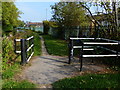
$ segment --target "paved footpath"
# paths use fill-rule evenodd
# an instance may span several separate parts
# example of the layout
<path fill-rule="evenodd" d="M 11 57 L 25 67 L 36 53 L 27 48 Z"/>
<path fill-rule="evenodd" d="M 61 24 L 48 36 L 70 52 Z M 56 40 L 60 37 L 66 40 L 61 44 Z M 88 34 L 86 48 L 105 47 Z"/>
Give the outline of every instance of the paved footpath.
<path fill-rule="evenodd" d="M 37 84 L 44 85 L 51 84 L 56 81 L 60 79 L 64 79 L 63 78 L 74 76 L 76 73 L 80 73 L 78 74 L 88 71 L 92 71 L 97 72 L 102 71 L 106 68 L 98 65 L 96 65 L 91 63 L 91 60 L 87 59 L 86 60 L 84 59 L 83 70 L 82 72 L 79 72 L 79 65 L 78 60 L 75 60 L 71 65 L 67 64 L 68 60 L 68 57 L 54 56 L 48 54 L 45 47 L 43 38 L 41 36 L 42 48 L 42 55 L 40 56 L 34 57 L 32 61 L 31 62 L 31 66 L 27 67 L 23 72 L 23 78 L 27 79 Z"/>

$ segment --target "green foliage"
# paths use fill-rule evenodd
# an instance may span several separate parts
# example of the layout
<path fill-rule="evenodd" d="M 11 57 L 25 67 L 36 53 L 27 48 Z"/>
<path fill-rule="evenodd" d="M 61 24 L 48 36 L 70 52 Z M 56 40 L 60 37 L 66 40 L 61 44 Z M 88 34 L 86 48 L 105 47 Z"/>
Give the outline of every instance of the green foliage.
<path fill-rule="evenodd" d="M 67 43 L 63 40 L 58 39 L 48 35 L 43 36 L 44 40 L 45 38 L 45 43 L 48 53 L 54 55 L 64 56 L 68 55 L 68 50 Z"/>
<path fill-rule="evenodd" d="M 80 88 L 120 88 L 119 84 L 120 86 L 120 77 L 119 73 L 117 74 L 94 74 L 88 75 L 90 74 L 83 76 L 79 76 L 71 78 L 67 78 L 62 80 L 56 81 L 58 82 L 53 83 L 53 88 L 58 88 L 62 89 L 69 88 L 75 88 L 73 89 Z"/>
<path fill-rule="evenodd" d="M 43 21 L 44 30 L 44 34 L 47 35 L 50 28 L 50 26 L 49 21 Z"/>
<path fill-rule="evenodd" d="M 13 41 L 12 39 L 5 36 L 4 35 L 2 42 L 2 50 L 3 48 L 2 53 L 2 79 L 8 79 L 13 77 L 15 73 L 15 71 L 19 71 L 19 68 L 18 70 L 19 66 L 19 63 L 15 62 L 14 58 L 16 58 L 16 56 L 14 52 Z"/>
<path fill-rule="evenodd" d="M 36 85 L 27 81 L 25 81 L 25 80 L 20 82 L 16 81 L 8 80 L 10 81 L 5 81 L 5 82 L 2 87 L 3 88 L 10 88 L 8 89 L 13 88 L 35 88 L 36 86 Z"/>
<path fill-rule="evenodd" d="M 14 2 L 2 2 L 2 23 L 3 29 L 3 33 L 5 33 L 9 31 L 9 32 L 13 30 L 13 28 L 18 26 L 18 18 L 21 13 L 15 5 Z"/>
<path fill-rule="evenodd" d="M 56 3 L 56 4 L 50 7 L 53 9 L 53 14 L 54 12 L 53 17 L 53 19 L 52 20 L 58 23 L 59 26 L 66 27 L 76 26 L 85 25 L 86 21 L 87 23 L 86 14 L 85 16 L 86 11 L 78 4 L 80 3 L 74 2 L 58 2 L 60 3 Z"/>
<path fill-rule="evenodd" d="M 117 4 L 120 2 L 102 2 L 104 1 L 100 2 L 98 1 L 94 2 L 88 1 L 90 2 L 80 2 L 82 7 L 87 10 L 87 13 L 89 18 L 91 22 L 89 23 L 94 24 L 91 26 L 95 27 L 95 25 L 99 26 L 99 29 L 96 30 L 99 31 L 99 37 L 102 37 L 112 39 L 116 39 L 116 36 L 119 36 L 116 34 L 118 34 L 117 30 L 118 31 L 117 27 L 118 29 L 117 22 L 117 14 L 118 16 L 119 18 L 119 12 L 117 13 Z M 95 14 L 93 14 L 93 10 L 92 12 L 91 7 L 95 9 L 96 16 Z M 106 28 L 103 27 L 105 26 Z"/>
<path fill-rule="evenodd" d="M 13 31 L 13 25 L 9 24 L 7 25 L 3 25 L 3 34 L 6 33 L 6 35 L 10 35 L 8 34 Z"/>
<path fill-rule="evenodd" d="M 45 45 L 49 54 L 61 56 L 68 56 L 68 43 L 64 40 L 58 39 L 60 38 L 53 37 L 49 35 L 44 35 L 43 37 L 45 41 Z M 80 53 L 79 49 L 75 49 L 74 52 L 74 56 L 79 56 L 79 51 Z"/>
<path fill-rule="evenodd" d="M 2 70 L 6 70 L 8 68 L 12 65 L 14 60 L 13 60 L 16 56 L 14 52 L 13 42 L 12 39 L 9 38 L 5 36 L 4 38 L 3 36 L 2 45 L 2 50 L 3 48 L 2 52 L 2 56 L 3 58 L 2 62 L 3 66 L 2 64 Z"/>
<path fill-rule="evenodd" d="M 6 70 L 6 71 L 2 73 L 2 79 L 8 79 L 13 77 L 15 73 L 11 70 L 13 69 L 10 69 Z"/>
<path fill-rule="evenodd" d="M 34 50 L 34 54 L 35 56 L 40 55 L 41 55 L 41 45 L 39 33 L 40 34 L 42 33 L 34 31 L 28 30 L 22 30 L 25 32 L 16 33 L 15 38 L 21 38 L 19 39 L 24 38 L 25 39 L 31 36 L 34 36 L 34 45 L 35 43 Z"/>
<path fill-rule="evenodd" d="M 0 1 L 0 22 L 2 19 L 2 7 L 1 0 Z"/>
<path fill-rule="evenodd" d="M 72 33 L 73 31 L 74 33 L 76 29 L 78 30 L 79 30 L 78 27 L 80 26 L 84 26 L 88 25 L 88 19 L 86 15 L 86 10 L 84 9 L 83 8 L 78 2 L 58 2 L 60 3 L 56 3 L 56 4 L 51 6 L 51 9 L 53 9 L 53 16 L 51 17 L 54 17 L 50 20 L 56 22 L 56 23 L 58 26 L 57 31 L 58 29 L 57 35 L 63 39 L 64 39 L 65 36 L 66 40 Z M 75 29 L 73 29 L 74 27 Z M 68 33 L 65 33 L 66 32 Z"/>
<path fill-rule="evenodd" d="M 38 33 L 34 33 L 34 45 L 35 43 L 34 50 L 35 53 L 33 54 L 36 56 L 41 55 L 41 45 L 40 38 Z"/>
<path fill-rule="evenodd" d="M 24 27 L 25 23 L 24 21 L 18 20 L 19 27 Z"/>
<path fill-rule="evenodd" d="M 2 54 L 3 58 L 9 59 L 10 50 L 11 52 L 13 49 L 12 44 L 13 46 L 12 41 L 9 41 L 11 40 L 7 37 L 3 37 L 2 45 L 3 51 L 3 52 Z"/>
<path fill-rule="evenodd" d="M 11 39 L 7 37 L 4 37 L 3 40 L 2 44 L 4 44 L 2 46 L 3 50 L 2 55 L 3 59 L 2 60 L 2 79 L 8 79 L 13 77 L 15 73 L 13 72 L 18 71 L 20 70 L 18 69 L 20 64 L 16 62 L 13 60 L 16 56 L 13 49 L 15 49 L 13 47 L 13 43 Z"/>
<path fill-rule="evenodd" d="M 2 56 L 3 56 L 2 63 L 2 74 L 3 84 L 3 88 L 35 88 L 36 86 L 36 85 L 27 81 L 17 81 L 14 79 L 14 75 L 19 72 L 20 72 L 21 68 L 20 63 L 20 57 L 16 58 L 17 55 L 14 53 L 14 49 L 13 44 L 14 46 L 13 41 L 13 39 L 18 38 L 27 38 L 33 35 L 34 37 L 35 46 L 34 50 L 35 54 L 33 55 L 40 55 L 41 53 L 40 38 L 38 33 L 28 30 L 27 31 L 25 30 L 24 32 L 18 33 L 13 37 L 9 38 L 11 37 L 8 37 L 4 36 L 2 42 L 2 47 L 3 51 Z M 14 81 L 11 81 L 12 80 Z"/>
<path fill-rule="evenodd" d="M 9 79 L 14 77 L 15 73 L 19 72 L 21 68 L 20 67 L 20 63 L 16 62 L 12 65 L 10 67 L 9 65 L 9 69 L 6 65 L 7 64 L 3 64 L 4 67 L 7 68 L 7 69 L 3 71 L 2 75 L 2 79 Z"/>

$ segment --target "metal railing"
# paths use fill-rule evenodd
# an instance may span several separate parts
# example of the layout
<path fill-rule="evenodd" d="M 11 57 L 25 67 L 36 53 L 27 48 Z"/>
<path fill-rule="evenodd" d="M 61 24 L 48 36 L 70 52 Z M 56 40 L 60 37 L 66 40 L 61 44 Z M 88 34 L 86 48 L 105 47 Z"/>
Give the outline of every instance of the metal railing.
<path fill-rule="evenodd" d="M 14 39 L 14 43 L 15 51 L 16 54 L 21 54 L 21 64 L 25 64 L 26 63 L 30 60 L 34 53 L 34 37 L 32 36 L 26 39 Z M 21 43 L 19 45 L 19 46 L 17 46 L 17 42 Z M 20 48 L 20 50 L 17 50 L 18 47 L 21 47 Z"/>
<path fill-rule="evenodd" d="M 76 48 L 80 49 L 80 55 L 79 53 L 80 58 L 79 56 L 80 66 L 80 71 L 82 71 L 82 61 L 83 59 L 81 58 L 92 57 L 120 57 L 120 50 L 118 50 L 116 51 L 109 48 L 103 46 L 112 46 L 110 47 L 117 46 L 119 49 L 120 47 L 120 41 L 113 40 L 101 38 L 70 38 L 69 41 L 70 41 L 69 44 L 69 59 L 68 63 L 70 64 L 72 59 L 73 59 L 74 48 L 75 50 Z M 100 48 L 104 50 L 106 50 L 112 52 L 112 54 L 100 55 L 95 54 L 93 55 L 94 54 L 89 55 L 85 55 L 84 52 L 87 51 L 92 51 L 96 52 L 96 49 L 94 48 Z M 79 45 L 75 46 L 77 45 L 74 45 L 74 41 L 77 40 L 78 40 L 79 44 Z M 84 40 L 88 40 L 89 41 L 84 41 Z M 92 41 L 93 42 L 90 41 L 91 39 Z"/>

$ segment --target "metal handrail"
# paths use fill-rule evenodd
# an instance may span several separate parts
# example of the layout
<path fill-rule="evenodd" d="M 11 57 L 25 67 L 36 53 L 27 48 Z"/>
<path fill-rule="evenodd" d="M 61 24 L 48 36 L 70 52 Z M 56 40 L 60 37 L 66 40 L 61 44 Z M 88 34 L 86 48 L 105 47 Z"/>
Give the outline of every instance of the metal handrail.
<path fill-rule="evenodd" d="M 71 63 L 71 59 L 73 58 L 74 49 L 78 48 L 79 49 L 81 50 L 80 57 L 79 58 L 81 62 L 80 68 L 80 72 L 82 69 L 82 58 L 87 57 L 120 57 L 120 52 L 114 50 L 110 50 L 112 49 L 102 47 L 101 45 L 113 45 L 120 46 L 120 41 L 106 39 L 104 38 L 70 38 L 69 47 L 69 63 L 68 61 L 69 65 Z M 87 50 L 87 51 L 92 50 L 96 50 L 93 48 L 88 48 L 91 47 L 99 48 L 113 52 L 115 54 L 101 55 L 84 55 L 83 52 Z M 80 40 L 80 45 L 79 46 L 77 45 L 78 46 L 74 45 L 73 41 L 75 40 Z M 91 41 L 87 42 L 81 41 L 83 40 L 94 40 L 96 41 L 94 42 L 89 42 Z M 96 40 L 104 40 L 108 42 L 98 42 Z"/>
<path fill-rule="evenodd" d="M 31 58 L 33 56 L 34 52 L 33 48 L 34 48 L 34 42 L 33 42 L 34 36 L 32 36 L 26 39 L 14 39 L 14 47 L 15 47 L 15 52 L 16 54 L 21 54 L 21 64 L 27 63 Z M 20 42 L 21 46 L 20 47 L 21 47 L 21 50 L 18 51 L 18 50 L 16 50 L 16 42 Z M 29 47 L 27 47 L 27 42 L 32 42 L 31 44 L 29 43 L 28 44 L 30 44 Z M 32 51 L 31 54 L 28 56 L 27 52 L 29 52 L 31 50 Z M 31 41 L 32 40 L 32 41 Z M 32 50 L 31 49 L 32 49 Z"/>

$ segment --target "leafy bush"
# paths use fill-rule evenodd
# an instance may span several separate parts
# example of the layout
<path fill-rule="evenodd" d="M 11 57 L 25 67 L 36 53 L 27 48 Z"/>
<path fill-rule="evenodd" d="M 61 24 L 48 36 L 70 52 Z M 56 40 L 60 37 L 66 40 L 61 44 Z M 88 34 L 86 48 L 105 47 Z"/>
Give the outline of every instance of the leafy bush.
<path fill-rule="evenodd" d="M 10 31 L 11 33 L 13 29 L 13 26 L 10 24 L 6 25 L 3 25 L 3 34 L 8 35 L 9 35 Z"/>
<path fill-rule="evenodd" d="M 13 64 L 13 60 L 16 56 L 14 52 L 13 41 L 9 38 L 5 36 L 4 38 L 3 36 L 2 46 L 2 50 L 3 48 L 2 52 L 3 50 L 2 55 L 3 59 L 2 62 L 3 66 L 2 64 L 2 69 L 4 70 L 8 69 L 6 68 L 10 66 Z"/>
<path fill-rule="evenodd" d="M 44 29 L 44 34 L 47 35 L 50 28 L 50 26 L 49 21 L 43 21 Z"/>

